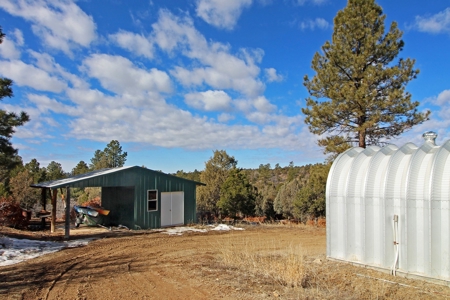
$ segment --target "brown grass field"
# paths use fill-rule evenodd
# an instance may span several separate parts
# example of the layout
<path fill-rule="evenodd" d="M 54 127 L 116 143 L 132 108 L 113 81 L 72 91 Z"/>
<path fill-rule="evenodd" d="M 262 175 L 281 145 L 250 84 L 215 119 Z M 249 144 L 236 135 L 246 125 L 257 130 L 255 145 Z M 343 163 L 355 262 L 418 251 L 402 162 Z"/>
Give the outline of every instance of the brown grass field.
<path fill-rule="evenodd" d="M 0 267 L 0 299 L 216 299 L 434 299 L 450 299 L 450 288 L 423 281 L 391 276 L 385 273 L 326 259 L 325 229 L 301 225 L 259 225 L 246 227 L 244 231 L 236 231 L 197 233 L 186 233 L 180 236 L 172 236 L 154 231 L 124 231 L 110 232 L 100 228 L 82 228 L 72 231 L 73 239 L 96 235 L 101 238 L 84 247 L 68 249 L 23 262 L 15 265 Z M 0 234 L 47 239 L 60 239 L 63 233 L 26 232 L 3 228 Z"/>

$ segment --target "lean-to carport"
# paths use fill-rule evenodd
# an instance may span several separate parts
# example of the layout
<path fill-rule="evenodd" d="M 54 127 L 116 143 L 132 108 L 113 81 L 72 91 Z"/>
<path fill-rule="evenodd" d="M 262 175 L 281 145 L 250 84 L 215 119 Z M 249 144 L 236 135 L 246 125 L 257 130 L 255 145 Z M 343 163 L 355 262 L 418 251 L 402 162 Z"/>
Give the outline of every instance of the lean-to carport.
<path fill-rule="evenodd" d="M 137 166 L 98 170 L 64 179 L 35 184 L 31 187 L 41 188 L 44 200 L 48 189 L 53 190 L 52 199 L 53 206 L 51 227 L 53 231 L 56 213 L 56 189 L 67 189 L 65 200 L 66 206 L 65 236 L 68 240 L 70 233 L 70 188 L 101 187 L 102 191 L 102 204 L 107 203 L 107 209 L 111 209 L 111 215 L 126 223 L 129 228 L 158 228 L 162 226 L 178 225 L 160 221 L 162 216 L 168 215 L 163 209 L 173 210 L 171 206 L 181 202 L 174 201 L 168 196 L 182 194 L 183 198 L 180 206 L 182 206 L 181 217 L 176 218 L 186 224 L 196 221 L 196 186 L 205 184 Z M 171 203 L 160 203 L 166 199 Z"/>

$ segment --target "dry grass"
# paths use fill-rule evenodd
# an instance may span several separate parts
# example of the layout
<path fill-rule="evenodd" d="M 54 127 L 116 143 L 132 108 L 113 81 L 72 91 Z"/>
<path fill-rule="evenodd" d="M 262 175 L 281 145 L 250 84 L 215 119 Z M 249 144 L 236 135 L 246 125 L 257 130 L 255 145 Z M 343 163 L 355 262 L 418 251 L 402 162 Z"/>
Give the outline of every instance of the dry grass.
<path fill-rule="evenodd" d="M 314 253 L 308 245 L 303 245 L 293 236 L 292 242 L 280 239 L 266 239 L 264 235 L 256 234 L 252 237 L 241 237 L 234 235 L 221 240 L 220 244 L 214 245 L 220 252 L 220 262 L 222 266 L 237 274 L 246 274 L 256 277 L 263 277 L 273 284 L 271 288 L 281 294 L 281 298 L 292 299 L 450 299 L 450 288 L 422 281 L 392 276 L 385 273 L 344 263 L 327 260 L 324 253 Z M 310 226 L 289 224 L 290 230 L 298 230 L 304 233 L 310 232 Z M 255 227 L 278 228 L 284 225 L 263 225 Z"/>
<path fill-rule="evenodd" d="M 247 239 L 240 241 L 229 241 L 219 247 L 223 263 L 229 266 L 271 279 L 284 286 L 296 287 L 305 285 L 307 279 L 303 262 L 303 252 L 300 245 L 295 245 L 292 243 L 281 251 L 277 249 L 277 245 L 275 241 L 268 242 L 262 241 L 255 243 Z"/>

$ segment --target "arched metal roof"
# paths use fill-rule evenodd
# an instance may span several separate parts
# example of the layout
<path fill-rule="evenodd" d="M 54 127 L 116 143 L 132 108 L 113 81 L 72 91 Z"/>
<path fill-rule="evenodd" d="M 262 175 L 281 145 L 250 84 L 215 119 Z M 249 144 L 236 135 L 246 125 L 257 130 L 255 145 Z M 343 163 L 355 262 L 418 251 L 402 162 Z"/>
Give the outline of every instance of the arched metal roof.
<path fill-rule="evenodd" d="M 327 256 L 333 258 L 396 271 L 443 280 L 450 282 L 450 141 L 445 142 L 442 146 L 435 145 L 432 134 L 420 147 L 409 142 L 401 147 L 390 145 L 382 148 L 373 146 L 363 149 L 358 147 L 350 149 L 340 155 L 334 162 L 328 175 L 326 195 L 327 200 Z M 394 247 L 395 234 L 398 244 Z M 398 222 L 394 223 L 394 216 L 398 217 Z"/>

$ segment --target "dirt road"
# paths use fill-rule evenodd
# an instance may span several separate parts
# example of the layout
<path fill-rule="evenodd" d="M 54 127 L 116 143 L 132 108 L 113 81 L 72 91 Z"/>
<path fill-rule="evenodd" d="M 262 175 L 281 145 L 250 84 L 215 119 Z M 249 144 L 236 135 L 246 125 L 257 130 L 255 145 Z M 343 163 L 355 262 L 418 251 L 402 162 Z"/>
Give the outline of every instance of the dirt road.
<path fill-rule="evenodd" d="M 68 249 L 10 266 L 0 267 L 0 299 L 205 299 L 259 299 L 266 298 L 303 299 L 308 296 L 312 298 L 346 298 L 350 299 L 373 298 L 417 298 L 446 298 L 446 294 L 450 294 L 448 287 L 443 287 L 402 279 L 403 284 L 410 285 L 414 283 L 420 287 L 409 288 L 371 279 L 376 277 L 380 278 L 384 275 L 348 265 L 325 261 L 325 229 L 316 228 L 275 226 L 271 227 L 260 226 L 241 231 L 194 233 L 186 233 L 181 236 L 171 236 L 161 233 L 134 234 L 129 236 L 109 237 L 94 241 L 85 247 Z M 319 260 L 316 269 L 309 269 L 308 280 L 312 283 L 305 288 L 284 286 L 268 277 L 224 265 L 221 259 L 221 248 L 227 246 L 240 247 L 250 242 L 260 244 L 262 252 L 266 244 L 273 251 L 282 251 L 290 245 L 301 245 L 305 260 L 305 264 L 314 265 L 313 260 Z M 366 278 L 356 277 L 357 273 L 365 274 Z"/>

